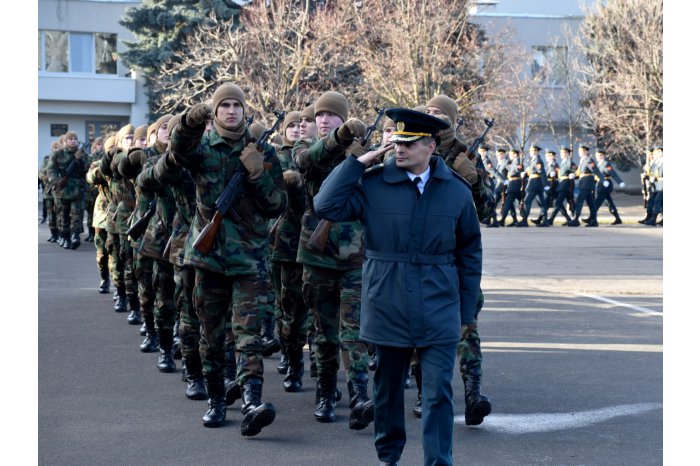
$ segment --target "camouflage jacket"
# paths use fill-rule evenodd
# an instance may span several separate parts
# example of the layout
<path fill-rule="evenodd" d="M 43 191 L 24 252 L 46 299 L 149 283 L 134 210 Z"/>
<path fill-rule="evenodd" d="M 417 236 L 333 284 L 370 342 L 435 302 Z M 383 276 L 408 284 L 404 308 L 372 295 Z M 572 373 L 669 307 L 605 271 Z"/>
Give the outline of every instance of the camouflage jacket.
<path fill-rule="evenodd" d="M 86 187 L 85 176 L 87 169 L 85 153 L 82 153 L 82 159 L 76 159 L 77 150 L 62 149 L 53 153 L 50 158 L 47 166 L 48 182 L 54 186 L 54 197 L 66 200 L 81 200 L 84 196 Z M 65 178 L 65 184 L 61 184 Z"/>
<path fill-rule="evenodd" d="M 53 199 L 53 194 L 54 188 L 50 182 L 49 184 L 48 173 L 48 166 L 51 156 L 47 154 L 44 158 L 37 177 L 41 180 L 43 187 L 43 199 Z"/>
<path fill-rule="evenodd" d="M 113 197 L 117 202 L 114 218 L 116 233 L 122 235 L 126 234 L 130 226 L 130 218 L 133 212 L 135 205 L 135 190 L 133 181 L 125 178 L 118 172 L 118 167 L 122 160 L 129 155 L 127 151 L 118 151 L 111 161 L 112 179 L 113 184 L 110 187 Z"/>
<path fill-rule="evenodd" d="M 308 246 L 309 239 L 320 221 L 313 208 L 313 198 L 318 192 L 323 182 L 335 167 L 345 159 L 347 146 L 339 144 L 336 138 L 337 128 L 327 136 L 317 140 L 307 149 L 300 140 L 295 144 L 293 156 L 304 178 L 306 194 L 306 210 L 301 221 L 301 232 L 297 256 L 297 262 L 304 264 L 338 270 L 349 270 L 362 267 L 364 252 L 364 242 L 362 226 L 358 220 L 332 223 L 324 250 L 320 253 L 315 251 Z"/>
<path fill-rule="evenodd" d="M 189 171 L 172 163 L 166 152 L 153 167 L 146 170 L 143 175 L 143 181 L 156 186 L 165 185 L 171 187 L 175 203 L 175 211 L 172 221 L 169 252 L 167 258 L 173 265 L 185 266 L 185 246 L 190 226 L 194 217 L 196 206 L 196 193 L 194 181 Z"/>
<path fill-rule="evenodd" d="M 139 242 L 136 252 L 158 260 L 168 260 L 163 254 L 171 234 L 173 218 L 175 214 L 175 199 L 172 188 L 157 181 L 153 175 L 154 167 L 160 157 L 149 157 L 144 164 L 143 168 L 137 177 L 135 183 L 137 188 L 144 195 L 156 200 L 155 214 L 151 217 L 146 230 Z"/>
<path fill-rule="evenodd" d="M 106 154 L 100 152 L 90 166 L 86 175 L 86 180 L 89 186 L 90 186 L 98 191 L 93 211 L 93 219 L 92 226 L 101 229 L 107 229 L 108 222 L 108 210 L 111 194 L 109 190 L 109 183 L 102 173 L 99 168 L 100 160 Z"/>
<path fill-rule="evenodd" d="M 489 215 L 496 203 L 494 191 L 486 184 L 487 175 L 484 170 L 478 169 L 478 179 L 477 183 L 471 186 L 472 195 L 476 208 L 479 220 L 485 220 Z M 468 148 L 464 143 L 457 138 L 455 138 L 449 147 L 440 147 L 436 149 L 437 154 L 443 158 L 449 168 L 454 170 L 453 167 L 454 161 L 459 154 L 463 152 L 467 152 Z M 464 178 L 466 174 L 454 171 Z"/>
<path fill-rule="evenodd" d="M 96 201 L 97 196 L 99 195 L 99 191 L 98 187 L 87 183 L 86 190 L 86 200 L 88 203 L 92 203 Z M 88 170 L 92 165 L 93 163 L 101 158 L 103 154 L 103 150 L 90 155 L 88 158 L 87 164 Z"/>
<path fill-rule="evenodd" d="M 241 219 L 235 222 L 230 212 L 226 212 L 218 230 L 214 246 L 208 254 L 204 254 L 194 248 L 193 244 L 202 230 L 212 219 L 216 211 L 216 201 L 236 172 L 244 169 L 240 156 L 244 146 L 255 141 L 248 129 L 238 141 L 225 140 L 214 129 L 204 134 L 204 124 L 197 128 L 187 127 L 184 114 L 171 135 L 171 154 L 173 161 L 189 170 L 192 174 L 196 185 L 196 212 L 189 231 L 185 248 L 185 264 L 209 270 L 229 276 L 257 274 L 259 263 L 267 259 L 268 253 L 268 220 L 279 216 L 285 209 L 286 201 L 281 167 L 273 147 L 268 144 L 264 144 L 263 151 L 266 161 L 270 163 L 270 169 L 264 171 L 262 176 L 254 180 L 244 177 L 244 194 L 234 201 L 233 207 Z"/>
<path fill-rule="evenodd" d="M 301 221 L 305 208 L 305 195 L 303 186 L 298 188 L 295 187 L 285 186 L 287 199 L 287 206 L 286 210 L 273 225 L 270 235 L 270 243 L 271 247 L 270 256 L 270 260 L 277 262 L 296 262 L 301 226 Z M 289 170 L 298 171 L 299 169 L 292 157 L 292 146 L 283 146 L 277 153 L 283 173 Z"/>

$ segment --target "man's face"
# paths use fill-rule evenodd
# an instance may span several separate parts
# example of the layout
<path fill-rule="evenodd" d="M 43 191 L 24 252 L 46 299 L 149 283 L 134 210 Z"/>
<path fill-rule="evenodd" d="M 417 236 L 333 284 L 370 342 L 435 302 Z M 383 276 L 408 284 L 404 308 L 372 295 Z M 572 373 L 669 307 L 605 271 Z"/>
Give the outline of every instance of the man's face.
<path fill-rule="evenodd" d="M 548 162 L 553 162 L 555 159 L 555 155 L 553 154 L 546 154 L 546 158 Z"/>
<path fill-rule="evenodd" d="M 564 159 L 568 159 L 570 157 L 571 153 L 569 151 L 563 150 L 561 153 L 561 157 Z"/>
<path fill-rule="evenodd" d="M 418 140 L 404 143 L 400 142 L 395 142 L 395 158 L 397 167 L 402 168 L 411 173 L 418 175 L 424 172 L 428 166 L 430 157 L 434 151 L 436 146 L 434 140 L 429 138 L 422 138 Z"/>
<path fill-rule="evenodd" d="M 288 140 L 293 142 L 298 140 L 300 136 L 300 122 L 295 121 L 286 127 L 285 131 L 285 135 Z"/>
<path fill-rule="evenodd" d="M 133 145 L 133 147 L 141 148 L 142 149 L 146 147 L 147 141 L 145 135 L 144 137 L 140 137 L 134 140 Z"/>
<path fill-rule="evenodd" d="M 601 153 L 596 153 L 595 156 L 597 161 L 600 162 L 605 158 L 605 155 Z"/>
<path fill-rule="evenodd" d="M 659 159 L 663 157 L 663 151 L 659 149 L 658 149 L 654 151 L 654 157 L 655 159 Z"/>
<path fill-rule="evenodd" d="M 225 128 L 231 129 L 236 127 L 243 120 L 244 110 L 242 105 L 237 99 L 229 98 L 221 101 L 216 110 L 216 116 Z"/>
<path fill-rule="evenodd" d="M 322 137 L 324 137 L 331 133 L 333 130 L 339 127 L 343 124 L 343 120 L 337 115 L 331 112 L 326 111 L 322 111 L 315 114 L 316 125 L 318 130 L 318 134 Z"/>
<path fill-rule="evenodd" d="M 382 146 L 389 142 L 389 140 L 395 130 L 395 126 L 388 126 L 383 130 L 382 137 Z"/>
<path fill-rule="evenodd" d="M 510 161 L 514 160 L 518 157 L 518 153 L 514 152 L 509 152 L 508 155 Z"/>
<path fill-rule="evenodd" d="M 486 159 L 488 154 L 488 150 L 484 148 L 479 148 L 478 150 L 479 154 L 484 161 Z"/>
<path fill-rule="evenodd" d="M 502 160 L 506 157 L 506 153 L 504 152 L 497 152 L 497 156 L 498 160 Z"/>
<path fill-rule="evenodd" d="M 66 146 L 69 148 L 74 149 L 78 147 L 78 141 L 77 137 L 73 136 L 66 138 L 65 143 L 66 141 Z"/>
<path fill-rule="evenodd" d="M 539 152 L 538 150 L 534 148 L 530 148 L 530 157 L 532 158 L 536 158 L 538 156 Z"/>
<path fill-rule="evenodd" d="M 308 139 L 313 137 L 317 134 L 317 129 L 316 122 L 308 117 L 304 116 L 305 117 L 301 117 L 300 126 L 300 137 L 304 139 Z"/>
<path fill-rule="evenodd" d="M 587 157 L 589 153 L 588 150 L 581 148 L 580 149 L 579 147 L 578 152 L 580 158 Z"/>

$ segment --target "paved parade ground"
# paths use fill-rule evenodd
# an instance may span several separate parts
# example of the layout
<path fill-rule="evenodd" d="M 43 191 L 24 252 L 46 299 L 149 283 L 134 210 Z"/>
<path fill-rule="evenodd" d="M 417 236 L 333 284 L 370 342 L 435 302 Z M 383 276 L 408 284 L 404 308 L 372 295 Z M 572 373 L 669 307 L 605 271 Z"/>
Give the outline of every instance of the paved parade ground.
<path fill-rule="evenodd" d="M 621 195 L 619 208 L 625 224 L 612 227 L 602 207 L 598 228 L 482 228 L 484 255 L 483 288 L 486 302 L 478 321 L 484 356 L 482 392 L 490 397 L 494 409 L 481 426 L 465 427 L 463 385 L 456 366 L 452 383 L 455 395 L 454 464 L 462 465 L 661 465 L 663 454 L 662 355 L 663 311 L 663 228 L 638 225 L 636 220 L 643 217 L 639 197 Z M 315 380 L 308 377 L 308 359 L 301 393 L 285 393 L 276 367 L 280 353 L 266 359 L 263 399 L 277 407 L 277 420 L 252 439 L 240 436 L 240 401 L 228 409 L 225 427 L 205 429 L 200 421 L 208 402 L 186 400 L 180 374 L 162 374 L 156 370 L 157 355 L 140 353 L 138 326 L 127 325 L 125 313 L 114 313 L 112 294 L 99 294 L 94 244 L 83 242 L 75 252 L 47 242 L 48 226 L 38 226 L 38 457 L 40 465 L 334 465 L 378 465 L 373 444 L 373 425 L 360 432 L 348 429 L 349 407 L 344 374 L 340 373 L 338 386 L 344 390 L 335 424 L 320 424 L 313 419 Z M 419 420 L 410 412 L 416 396 L 415 381 L 406 391 L 406 422 L 408 439 L 401 466 L 423 465 Z"/>

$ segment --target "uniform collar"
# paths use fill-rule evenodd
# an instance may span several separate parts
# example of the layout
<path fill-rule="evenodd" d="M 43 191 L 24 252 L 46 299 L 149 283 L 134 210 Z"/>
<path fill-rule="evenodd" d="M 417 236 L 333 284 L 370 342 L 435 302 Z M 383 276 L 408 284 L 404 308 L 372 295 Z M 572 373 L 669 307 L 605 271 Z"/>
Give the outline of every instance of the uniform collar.
<path fill-rule="evenodd" d="M 410 182 L 406 171 L 396 166 L 395 159 L 392 157 L 389 161 L 384 164 L 383 177 L 386 182 L 391 183 Z M 430 160 L 430 178 L 439 178 L 447 181 L 453 177 L 453 173 L 447 166 L 441 157 L 433 155 Z"/>

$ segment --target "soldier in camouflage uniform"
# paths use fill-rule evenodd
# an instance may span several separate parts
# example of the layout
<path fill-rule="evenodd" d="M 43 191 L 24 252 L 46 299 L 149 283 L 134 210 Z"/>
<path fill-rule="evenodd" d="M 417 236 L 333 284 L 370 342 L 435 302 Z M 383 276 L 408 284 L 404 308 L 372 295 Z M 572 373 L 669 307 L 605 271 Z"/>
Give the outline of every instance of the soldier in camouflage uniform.
<path fill-rule="evenodd" d="M 104 143 L 101 146 L 93 145 L 92 151 L 92 161 L 86 175 L 86 180 L 89 186 L 97 190 L 98 193 L 95 199 L 92 217 L 92 222 L 91 226 L 94 232 L 94 242 L 96 250 L 96 261 L 101 280 L 98 289 L 99 293 L 105 294 L 109 293 L 110 285 L 109 275 L 110 268 L 113 268 L 113 263 L 110 267 L 110 256 L 106 245 L 107 241 L 107 212 L 110 195 L 108 182 L 102 175 L 99 169 L 99 164 L 101 159 L 104 155 Z"/>
<path fill-rule="evenodd" d="M 479 221 L 487 219 L 495 203 L 495 196 L 486 184 L 486 173 L 481 168 L 477 169 L 474 160 L 469 158 L 467 145 L 457 138 L 454 130 L 457 117 L 458 107 L 455 101 L 446 95 L 439 95 L 429 100 L 424 112 L 450 123 L 450 128 L 439 132 L 439 145 L 435 152 L 443 158 L 449 167 L 469 182 Z M 457 348 L 465 393 L 465 422 L 469 425 L 479 425 L 491 411 L 490 399 L 480 392 L 482 373 L 482 356 L 477 324 L 477 319 L 484 302 L 483 292 L 479 287 L 476 311 L 473 322 L 462 322 L 460 330 L 460 341 Z M 414 357 L 412 366 L 419 391 L 419 397 L 413 413 L 419 418 L 422 414 L 421 404 L 422 377 L 419 365 Z"/>
<path fill-rule="evenodd" d="M 50 154 L 44 157 L 42 165 L 39 172 L 39 177 L 42 181 L 43 187 L 43 201 L 46 208 L 48 224 L 51 235 L 47 240 L 49 242 L 57 242 L 59 235 L 59 231 L 57 227 L 57 214 L 54 201 L 54 186 L 49 182 L 48 173 L 48 167 L 51 156 Z M 59 145 L 58 141 L 53 141 L 51 148 L 51 154 L 52 154 L 58 150 Z"/>
<path fill-rule="evenodd" d="M 110 202 L 108 206 L 108 218 L 107 229 L 108 235 L 107 246 L 114 265 L 112 272 L 112 280 L 116 288 L 114 309 L 118 312 L 126 312 L 128 308 L 127 296 L 138 296 L 132 273 L 131 252 L 126 234 L 128 229 L 127 220 L 130 214 L 125 205 L 133 205 L 133 182 L 126 183 L 118 171 L 118 165 L 119 159 L 124 157 L 133 141 L 134 125 L 128 124 L 120 129 L 113 138 L 111 147 L 105 143 L 106 154 L 101 158 L 99 169 L 109 184 L 110 196 Z"/>
<path fill-rule="evenodd" d="M 208 398 L 207 390 L 202 371 L 202 363 L 199 351 L 200 331 L 200 322 L 192 302 L 195 279 L 195 268 L 185 264 L 185 244 L 196 206 L 195 199 L 195 184 L 190 172 L 178 166 L 167 167 L 168 156 L 166 151 L 158 160 L 154 166 L 146 169 L 138 180 L 158 190 L 167 185 L 172 191 L 175 203 L 175 210 L 170 230 L 171 235 L 162 254 L 173 266 L 175 274 L 175 304 L 179 317 L 179 330 L 183 363 L 184 379 L 187 383 L 185 394 L 188 399 L 201 400 Z M 157 131 L 159 141 L 168 140 L 172 131 L 182 115 L 178 115 L 169 120 L 164 133 L 161 125 Z"/>
<path fill-rule="evenodd" d="M 337 387 L 337 374 L 339 367 L 339 344 L 346 353 L 345 368 L 351 411 L 349 424 L 351 429 L 363 429 L 373 421 L 373 403 L 368 394 L 368 356 L 367 343 L 359 339 L 361 281 L 364 246 L 361 224 L 357 221 L 330 224 L 326 244 L 318 244 L 316 250 L 308 244 L 320 220 L 314 213 L 312 200 L 326 177 L 348 154 L 360 155 L 368 151 L 354 139 L 364 137 L 366 125 L 357 119 L 347 120 L 349 107 L 346 98 L 337 92 L 327 91 L 313 104 L 319 138 L 307 149 L 295 148 L 294 157 L 303 175 L 306 193 L 306 210 L 302 218 L 297 261 L 303 265 L 302 290 L 305 302 L 314 315 L 316 328 L 315 347 L 318 375 L 316 395 L 317 403 L 314 415 L 318 422 L 332 422 L 336 419 Z"/>
<path fill-rule="evenodd" d="M 270 255 L 270 276 L 277 295 L 281 312 L 281 340 L 283 352 L 288 357 L 288 366 L 283 384 L 284 391 L 297 392 L 301 390 L 304 370 L 304 359 L 303 350 L 307 337 L 307 324 L 309 312 L 302 295 L 302 266 L 296 261 L 301 225 L 301 219 L 305 209 L 305 196 L 302 177 L 297 166 L 292 157 L 292 149 L 295 143 L 300 137 L 300 111 L 295 111 L 288 113 L 281 127 L 283 143 L 277 153 L 283 173 L 287 198 L 287 209 L 274 224 L 270 234 L 272 244 Z"/>
<path fill-rule="evenodd" d="M 85 206 L 85 210 L 87 214 L 87 221 L 88 235 L 85 239 L 86 242 L 90 242 L 94 241 L 95 229 L 94 231 L 93 222 L 94 208 L 97 196 L 100 194 L 97 186 L 91 185 L 88 183 L 86 190 Z M 100 136 L 94 140 L 90 150 L 90 154 L 88 167 L 103 154 L 104 138 Z"/>
<path fill-rule="evenodd" d="M 205 427 L 218 427 L 224 424 L 226 413 L 225 389 L 223 369 L 225 360 L 226 318 L 229 308 L 233 306 L 233 331 L 239 356 L 238 380 L 243 392 L 241 434 L 247 436 L 256 435 L 274 420 L 276 412 L 273 404 L 261 402 L 263 379 L 262 347 L 259 334 L 262 315 L 261 297 L 267 299 L 267 283 L 259 280 L 260 262 L 265 261 L 267 253 L 268 219 L 278 217 L 285 208 L 284 184 L 280 166 L 273 147 L 264 143 L 259 151 L 245 124 L 245 97 L 240 87 L 226 82 L 214 92 L 211 105 L 197 104 L 179 120 L 171 136 L 171 152 L 166 160 L 190 170 L 195 180 L 197 205 L 195 216 L 189 231 L 185 248 L 185 264 L 195 266 L 194 305 L 201 323 L 200 349 L 209 398 L 209 409 L 202 419 Z M 247 194 L 236 197 L 233 208 L 237 214 L 224 211 L 211 251 L 205 253 L 194 247 L 193 243 L 217 212 L 214 203 L 237 172 L 244 173 L 243 187 Z M 214 128 L 205 134 L 205 120 L 214 116 Z"/>
<path fill-rule="evenodd" d="M 65 240 L 63 248 L 68 249 L 76 249 L 81 244 L 79 235 L 82 229 L 83 209 L 83 200 L 85 180 L 85 176 L 87 169 L 87 156 L 79 147 L 77 134 L 70 130 L 66 135 L 66 143 L 64 149 L 54 152 L 51 157 L 47 168 L 48 180 L 54 187 L 54 196 L 60 200 L 60 207 L 59 214 L 62 220 L 63 236 Z"/>

